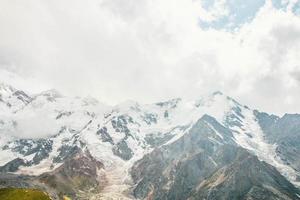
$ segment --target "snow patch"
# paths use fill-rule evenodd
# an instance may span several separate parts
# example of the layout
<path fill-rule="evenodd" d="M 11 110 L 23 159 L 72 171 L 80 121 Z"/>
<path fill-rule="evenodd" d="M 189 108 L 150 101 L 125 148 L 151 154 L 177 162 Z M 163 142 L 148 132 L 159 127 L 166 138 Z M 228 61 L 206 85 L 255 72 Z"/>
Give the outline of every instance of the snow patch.
<path fill-rule="evenodd" d="M 243 109 L 242 112 L 245 118 L 241 120 L 243 120 L 243 127 L 232 127 L 235 140 L 237 144 L 253 153 L 257 156 L 259 160 L 264 161 L 277 168 L 277 170 L 295 185 L 300 186 L 300 182 L 297 181 L 297 175 L 299 175 L 294 169 L 287 165 L 283 163 L 281 159 L 276 155 L 276 144 L 270 144 L 265 141 L 263 132 L 256 120 L 252 110 L 247 109 Z"/>

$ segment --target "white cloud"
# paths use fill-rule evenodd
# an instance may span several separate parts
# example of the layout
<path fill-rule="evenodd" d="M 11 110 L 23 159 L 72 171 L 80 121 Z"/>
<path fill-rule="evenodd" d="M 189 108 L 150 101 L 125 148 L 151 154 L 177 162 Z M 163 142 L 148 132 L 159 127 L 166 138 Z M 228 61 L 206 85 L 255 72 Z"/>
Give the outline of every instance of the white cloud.
<path fill-rule="evenodd" d="M 53 135 L 53 133 L 57 133 L 59 130 L 59 125 L 54 121 L 56 120 L 52 118 L 47 115 L 49 113 L 38 112 L 40 111 L 36 111 L 34 112 L 28 112 L 24 114 L 20 114 L 16 115 L 16 122 L 17 124 L 15 130 L 13 130 L 10 134 L 16 137 L 29 138 L 41 138 Z"/>
<path fill-rule="evenodd" d="M 260 109 L 278 113 L 289 112 L 300 112 L 300 106 L 296 103 L 300 96 L 299 92 L 300 84 L 298 74 L 300 45 L 300 19 L 291 12 L 286 12 L 274 8 L 269 0 L 258 12 L 252 21 L 231 32 L 212 29 L 203 30 L 199 25 L 199 20 L 212 21 L 230 14 L 225 0 L 216 1 L 209 11 L 201 7 L 201 1 L 171 0 L 130 0 L 125 3 L 120 0 L 99 0 L 81 1 L 77 0 L 47 1 L 15 1 L 5 0 L 0 3 L 0 60 L 0 64 L 9 69 L 13 68 L 19 75 L 32 78 L 50 87 L 57 88 L 68 95 L 91 95 L 109 103 L 115 103 L 128 99 L 135 99 L 144 103 L 177 96 L 198 96 L 203 92 L 221 90 L 249 105 Z"/>

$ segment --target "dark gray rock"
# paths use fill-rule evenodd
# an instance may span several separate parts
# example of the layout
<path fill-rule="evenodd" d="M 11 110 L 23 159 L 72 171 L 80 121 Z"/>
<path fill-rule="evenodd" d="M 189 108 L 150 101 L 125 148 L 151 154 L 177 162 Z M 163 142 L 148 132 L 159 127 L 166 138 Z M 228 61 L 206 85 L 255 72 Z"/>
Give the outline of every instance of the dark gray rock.
<path fill-rule="evenodd" d="M 157 134 L 150 134 L 146 135 L 145 139 L 146 143 L 152 147 L 157 147 L 163 144 L 168 141 L 172 138 L 174 137 L 174 135 L 170 133 L 164 133 L 166 134 L 159 133 Z"/>
<path fill-rule="evenodd" d="M 10 149 L 11 151 L 16 152 L 24 156 L 26 156 L 34 154 L 33 159 L 26 164 L 30 165 L 35 164 L 39 164 L 42 160 L 48 158 L 49 154 L 52 150 L 53 141 L 50 139 L 39 139 L 35 140 L 31 139 L 21 139 L 10 142 L 2 148 L 3 150 Z"/>
<path fill-rule="evenodd" d="M 36 153 L 40 151 L 48 152 L 49 153 L 52 149 L 52 147 L 53 141 L 49 139 L 39 139 L 35 140 L 31 139 L 20 139 L 9 143 L 3 147 L 4 150 L 9 149 L 13 151 L 13 152 L 17 152 L 25 156 L 32 155 L 30 154 Z"/>
<path fill-rule="evenodd" d="M 157 123 L 157 115 L 152 113 L 144 113 L 144 115 L 142 117 L 145 123 L 146 122 L 148 125 L 155 124 Z"/>
<path fill-rule="evenodd" d="M 168 101 L 162 102 L 160 102 L 156 103 L 157 106 L 165 108 L 172 109 L 176 108 L 178 103 L 183 99 L 179 98 L 174 98 L 176 99 L 172 99 Z"/>
<path fill-rule="evenodd" d="M 22 175 L 17 175 L 9 173 L 0 173 L 0 188 L 6 188 L 10 187 L 17 188 L 26 188 L 33 187 L 33 184 L 30 183 L 31 178 L 30 176 Z"/>
<path fill-rule="evenodd" d="M 106 127 L 102 127 L 101 129 L 97 131 L 97 134 L 100 135 L 103 142 L 108 142 L 112 144 L 113 145 L 114 143 L 112 138 L 107 131 L 107 128 Z"/>
<path fill-rule="evenodd" d="M 254 112 L 254 113 L 268 141 L 273 144 L 276 143 L 277 147 L 276 152 L 277 154 L 285 164 L 289 165 L 295 169 L 295 170 L 300 172 L 300 114 L 286 114 L 281 118 L 274 115 L 271 115 L 257 111 Z"/>
<path fill-rule="evenodd" d="M 64 145 L 62 146 L 58 149 L 59 154 L 57 155 L 59 156 L 54 157 L 53 160 L 54 163 L 60 163 L 67 159 L 67 158 L 71 157 L 76 154 L 79 150 L 80 148 L 78 146 L 74 145 L 73 146 L 69 145 Z"/>
<path fill-rule="evenodd" d="M 3 166 L 0 167 L 0 172 L 16 172 L 19 168 L 21 166 L 26 166 L 27 164 L 24 160 L 20 158 L 17 158 L 7 163 Z"/>
<path fill-rule="evenodd" d="M 114 154 L 118 156 L 124 160 L 127 160 L 131 159 L 134 153 L 133 152 L 128 146 L 125 140 L 122 140 L 116 144 L 113 148 L 112 150 Z"/>
<path fill-rule="evenodd" d="M 125 133 L 126 136 L 129 135 L 130 131 L 127 126 L 128 123 L 133 123 L 133 119 L 130 116 L 126 115 L 122 115 L 118 116 L 114 116 L 111 121 L 112 126 L 115 130 L 116 132 Z"/>
<path fill-rule="evenodd" d="M 67 111 L 63 111 L 65 112 L 60 112 L 56 117 L 56 119 L 59 119 L 63 117 L 67 117 L 73 114 L 73 112 Z"/>
<path fill-rule="evenodd" d="M 24 103 L 25 104 L 27 104 L 31 102 L 32 100 L 32 98 L 23 91 L 19 90 L 18 90 L 14 92 L 13 95 L 14 96 L 18 97 L 16 98 L 18 99 Z"/>

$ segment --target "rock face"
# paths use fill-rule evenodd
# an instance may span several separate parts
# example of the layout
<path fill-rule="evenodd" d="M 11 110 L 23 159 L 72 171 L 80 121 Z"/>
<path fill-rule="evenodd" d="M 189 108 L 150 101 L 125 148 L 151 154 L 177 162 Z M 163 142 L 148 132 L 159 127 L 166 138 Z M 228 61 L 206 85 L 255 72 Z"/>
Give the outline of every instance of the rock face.
<path fill-rule="evenodd" d="M 75 152 L 74 151 L 73 155 L 66 159 L 63 164 L 52 172 L 43 174 L 38 177 L 38 179 L 41 183 L 45 184 L 57 192 L 59 197 L 61 198 L 66 195 L 72 198 L 79 198 L 83 199 L 86 193 L 93 193 L 100 192 L 102 187 L 105 182 L 105 177 L 99 177 L 99 171 L 104 167 L 102 163 L 93 158 L 87 150 L 83 151 L 79 150 Z"/>
<path fill-rule="evenodd" d="M 300 172 L 300 161 L 299 157 L 300 153 L 300 114 L 285 114 L 282 118 L 272 115 L 268 115 L 267 113 L 263 113 L 256 111 L 256 115 L 259 123 L 265 133 L 266 137 L 271 144 L 276 144 L 276 152 L 283 162 L 295 169 L 296 171 Z M 297 178 L 300 180 L 300 177 Z"/>
<path fill-rule="evenodd" d="M 279 199 L 283 200 L 294 199 L 298 199 L 297 192 L 300 192 L 289 182 L 273 167 L 264 162 L 260 162 L 256 157 L 243 150 L 238 150 L 236 157 L 230 164 L 223 167 L 218 170 L 205 180 L 193 191 L 190 199 L 231 199 L 235 200 L 242 199 Z"/>
<path fill-rule="evenodd" d="M 288 181 L 273 167 L 265 163 L 258 160 L 256 156 L 251 155 L 248 151 L 237 146 L 231 138 L 231 132 L 217 122 L 211 117 L 206 115 L 199 120 L 190 130 L 189 132 L 172 144 L 157 149 L 136 163 L 131 171 L 133 179 L 136 185 L 133 191 L 135 197 L 141 199 L 226 199 L 271 199 L 292 199 L 298 199 L 299 190 L 297 189 Z"/>
<path fill-rule="evenodd" d="M 128 160 L 132 158 L 133 154 L 132 150 L 129 148 L 125 140 L 121 140 L 123 141 L 118 142 L 114 147 L 112 150 L 114 154 L 125 160 Z"/>
<path fill-rule="evenodd" d="M 3 173 L 0 174 L 0 188 L 4 187 L 5 188 L 15 187 L 20 188 L 35 188 L 46 191 L 50 194 L 53 199 L 62 199 L 64 195 L 74 199 L 89 199 L 90 193 L 99 193 L 105 185 L 105 176 L 100 173 L 103 168 L 103 164 L 91 156 L 88 150 L 77 149 L 74 153 L 69 155 L 62 165 L 53 171 L 44 173 L 38 176 L 34 176 L 18 175 Z"/>
<path fill-rule="evenodd" d="M 50 152 L 52 151 L 52 141 L 47 139 L 40 139 L 36 140 L 28 139 L 20 139 L 9 143 L 3 147 L 3 150 L 7 150 L 9 149 L 14 152 L 18 153 L 24 156 L 33 155 L 32 160 L 25 165 L 39 164 L 43 159 L 44 159 L 48 157 Z"/>
<path fill-rule="evenodd" d="M 143 105 L 131 100 L 112 107 L 102 104 L 93 98 L 65 97 L 55 90 L 51 90 L 31 95 L 7 85 L 0 84 L 0 187 L 14 187 L 35 188 L 47 191 L 53 199 L 59 199 L 65 195 L 74 199 L 201 199 L 299 199 L 300 175 L 300 115 L 290 114 L 281 117 L 253 110 L 240 104 L 233 99 L 219 92 L 193 100 L 188 100 L 179 98 L 157 103 Z"/>
<path fill-rule="evenodd" d="M 15 172 L 20 168 L 18 167 L 23 166 L 27 165 L 24 161 L 24 160 L 20 158 L 17 158 L 13 160 L 4 165 L 5 166 L 0 167 L 0 172 Z"/>
<path fill-rule="evenodd" d="M 34 184 L 31 183 L 31 178 L 30 176 L 22 175 L 18 175 L 7 173 L 0 173 L 0 188 L 9 188 L 13 187 L 20 188 L 27 188 L 34 187 Z"/>
<path fill-rule="evenodd" d="M 6 109 L 2 107 L 6 107 L 15 111 L 19 110 L 20 109 L 25 106 L 32 101 L 32 97 L 31 97 L 24 92 L 4 83 L 0 83 L 0 110 Z"/>

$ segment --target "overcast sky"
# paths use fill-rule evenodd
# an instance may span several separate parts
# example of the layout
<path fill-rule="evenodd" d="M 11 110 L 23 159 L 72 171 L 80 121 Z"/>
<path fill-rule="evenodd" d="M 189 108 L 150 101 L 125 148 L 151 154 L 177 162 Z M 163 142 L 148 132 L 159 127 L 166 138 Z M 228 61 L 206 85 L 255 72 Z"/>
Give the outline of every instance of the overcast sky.
<path fill-rule="evenodd" d="M 188 97 L 197 98 L 203 93 L 219 90 L 254 108 L 279 114 L 300 112 L 300 2 L 295 0 L 139 0 L 19 0 L 0 0 L 0 78 L 5 82 L 11 71 L 26 80 L 26 84 L 19 82 L 21 86 L 33 91 L 54 87 L 66 95 L 93 96 L 106 103 L 113 104 L 129 99 L 147 103 L 175 97 Z"/>

